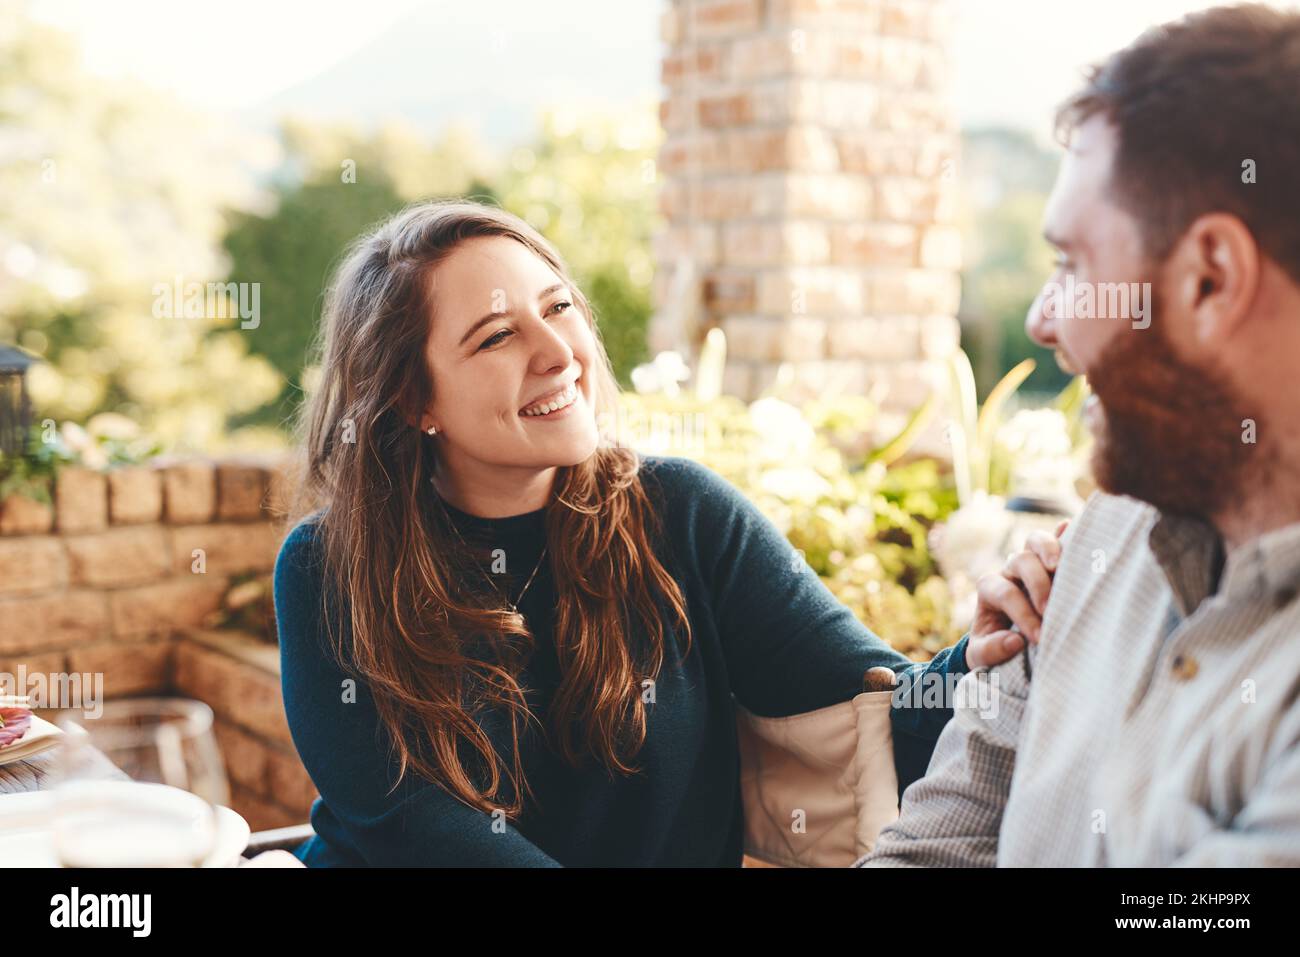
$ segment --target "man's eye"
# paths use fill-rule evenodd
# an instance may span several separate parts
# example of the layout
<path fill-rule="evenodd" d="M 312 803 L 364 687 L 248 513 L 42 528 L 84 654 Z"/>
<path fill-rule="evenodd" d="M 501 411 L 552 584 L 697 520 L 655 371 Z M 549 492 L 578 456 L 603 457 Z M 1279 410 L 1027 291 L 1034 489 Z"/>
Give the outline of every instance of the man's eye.
<path fill-rule="evenodd" d="M 481 344 L 478 351 L 485 349 L 502 341 L 511 334 L 510 330 L 502 329 L 490 337 Z"/>

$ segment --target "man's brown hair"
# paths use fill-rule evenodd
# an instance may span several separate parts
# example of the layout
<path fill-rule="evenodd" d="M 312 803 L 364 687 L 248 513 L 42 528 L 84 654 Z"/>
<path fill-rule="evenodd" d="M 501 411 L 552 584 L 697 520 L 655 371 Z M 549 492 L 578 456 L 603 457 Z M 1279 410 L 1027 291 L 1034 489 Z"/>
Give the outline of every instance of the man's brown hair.
<path fill-rule="evenodd" d="M 1213 212 L 1233 213 L 1251 230 L 1262 252 L 1300 283 L 1300 205 L 1296 182 L 1300 174 L 1300 14 L 1257 4 L 1211 8 L 1147 31 L 1129 46 L 1088 71 L 1086 86 L 1063 105 L 1057 113 L 1057 132 L 1066 139 L 1073 128 L 1096 113 L 1105 116 L 1118 130 L 1118 146 L 1110 182 L 1111 195 L 1139 220 L 1146 254 L 1162 261 L 1197 216 Z"/>

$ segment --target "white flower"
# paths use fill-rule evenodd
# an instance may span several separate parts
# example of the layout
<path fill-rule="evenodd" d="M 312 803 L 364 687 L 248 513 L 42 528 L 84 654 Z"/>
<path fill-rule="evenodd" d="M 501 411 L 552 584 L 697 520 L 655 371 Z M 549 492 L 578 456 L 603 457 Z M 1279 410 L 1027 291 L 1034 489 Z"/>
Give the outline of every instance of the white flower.
<path fill-rule="evenodd" d="M 140 436 L 140 429 L 137 423 L 125 416 L 116 413 L 104 412 L 94 416 L 86 423 L 86 432 L 97 439 L 113 439 L 123 441 L 130 441 Z"/>
<path fill-rule="evenodd" d="M 808 458 L 814 447 L 816 436 L 815 431 L 796 407 L 778 399 L 767 397 L 755 401 L 749 405 L 750 421 L 759 438 L 759 443 L 754 452 L 760 462 L 783 463 L 802 462 Z"/>
<path fill-rule="evenodd" d="M 772 468 L 763 470 L 760 474 L 758 483 L 761 489 L 788 502 L 800 502 L 812 504 L 831 492 L 831 484 L 824 478 L 810 468 Z"/>
<path fill-rule="evenodd" d="M 689 378 L 690 371 L 681 355 L 674 351 L 659 352 L 650 363 L 639 365 L 632 370 L 631 377 L 634 389 L 639 394 L 663 394 L 670 397 L 676 396 L 680 391 L 679 383 Z"/>
<path fill-rule="evenodd" d="M 1010 455 L 1011 494 L 1043 496 L 1060 500 L 1066 508 L 1073 510 L 1078 505 L 1074 488 L 1080 466 L 1074 455 L 1067 419 L 1058 409 L 1020 410 L 997 431 L 997 441 Z"/>
<path fill-rule="evenodd" d="M 997 430 L 997 441 L 1010 451 L 1019 455 L 1038 457 L 1068 457 L 1072 451 L 1067 419 L 1058 409 L 1043 408 L 1039 409 L 1024 409 L 1017 412 Z"/>
<path fill-rule="evenodd" d="M 104 469 L 108 463 L 107 455 L 95 439 L 74 422 L 65 421 L 60 428 L 60 435 L 66 447 L 76 455 L 83 466 L 93 469 Z"/>
<path fill-rule="evenodd" d="M 964 575 L 973 581 L 1001 567 L 1006 557 L 1005 543 L 1014 523 L 1015 516 L 1004 509 L 1005 502 L 1001 497 L 988 495 L 982 491 L 976 493 L 968 504 L 953 512 L 933 537 L 934 549 L 944 576 L 948 578 Z"/>

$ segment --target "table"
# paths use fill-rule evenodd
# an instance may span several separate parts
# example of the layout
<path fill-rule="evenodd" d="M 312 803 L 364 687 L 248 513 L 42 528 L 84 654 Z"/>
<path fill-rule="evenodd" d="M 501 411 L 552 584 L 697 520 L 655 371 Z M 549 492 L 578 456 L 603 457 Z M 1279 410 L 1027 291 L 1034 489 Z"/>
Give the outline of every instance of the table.
<path fill-rule="evenodd" d="M 51 748 L 29 758 L 0 766 L 0 795 L 45 790 L 49 787 L 54 768 L 56 748 Z M 113 765 L 105 755 L 97 751 L 91 759 L 97 771 L 102 771 L 103 778 L 129 780 L 129 776 Z"/>
<path fill-rule="evenodd" d="M 29 758 L 0 766 L 0 795 L 25 793 L 47 790 L 51 785 L 54 772 L 56 748 L 52 748 Z M 240 867 L 304 868 L 303 864 L 286 850 L 271 850 L 255 854 L 251 859 L 241 854 Z M 117 768 L 102 752 L 96 751 L 90 759 L 92 768 L 106 779 L 130 780 L 129 775 Z"/>

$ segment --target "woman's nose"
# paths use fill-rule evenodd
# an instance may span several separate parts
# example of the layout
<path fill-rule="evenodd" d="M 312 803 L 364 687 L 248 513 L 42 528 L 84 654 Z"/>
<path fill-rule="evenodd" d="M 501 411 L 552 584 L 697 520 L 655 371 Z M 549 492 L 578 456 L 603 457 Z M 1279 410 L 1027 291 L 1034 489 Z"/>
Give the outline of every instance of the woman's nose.
<path fill-rule="evenodd" d="M 533 362 L 537 371 L 544 373 L 557 368 L 566 370 L 572 363 L 574 353 L 569 344 L 553 325 L 542 319 L 535 326 Z"/>

